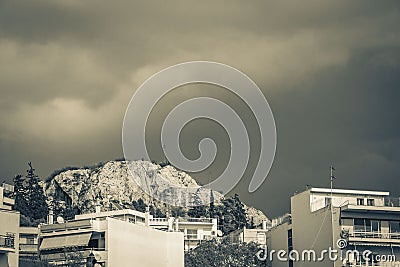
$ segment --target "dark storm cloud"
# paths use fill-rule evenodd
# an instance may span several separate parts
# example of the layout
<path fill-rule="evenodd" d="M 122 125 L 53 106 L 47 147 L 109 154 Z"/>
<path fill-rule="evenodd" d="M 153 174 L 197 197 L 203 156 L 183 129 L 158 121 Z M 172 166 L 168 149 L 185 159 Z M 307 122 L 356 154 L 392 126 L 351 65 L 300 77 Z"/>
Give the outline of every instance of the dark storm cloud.
<path fill-rule="evenodd" d="M 400 17 L 398 1 L 301 1 L 254 1 L 250 4 L 242 1 L 164 1 L 60 1 L 40 0 L 34 1 L 0 1 L 0 8 L 0 170 L 0 178 L 8 179 L 18 172 L 23 172 L 25 161 L 32 160 L 42 176 L 46 176 L 54 169 L 69 165 L 81 165 L 121 157 L 120 133 L 124 111 L 136 87 L 152 74 L 170 65 L 189 60 L 212 60 L 232 65 L 249 75 L 262 89 L 273 109 L 278 129 L 278 150 L 275 164 L 267 181 L 256 194 L 246 194 L 250 172 L 237 189 L 246 201 L 275 215 L 288 207 L 279 203 L 287 201 L 288 195 L 308 184 L 327 185 L 329 163 L 333 161 L 337 164 L 338 176 L 347 177 L 337 181 L 338 185 L 356 187 L 384 189 L 396 188 L 397 166 L 399 162 L 398 90 L 399 82 Z"/>

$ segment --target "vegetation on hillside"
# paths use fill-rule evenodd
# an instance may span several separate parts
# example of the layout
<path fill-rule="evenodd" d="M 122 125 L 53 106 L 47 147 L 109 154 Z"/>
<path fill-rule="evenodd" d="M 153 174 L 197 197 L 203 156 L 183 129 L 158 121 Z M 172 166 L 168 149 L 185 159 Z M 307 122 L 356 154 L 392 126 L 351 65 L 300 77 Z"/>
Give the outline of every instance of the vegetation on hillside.
<path fill-rule="evenodd" d="M 243 203 L 242 203 L 237 194 L 232 197 L 223 199 L 220 205 L 216 205 L 212 202 L 207 206 L 196 206 L 189 209 L 187 213 L 189 217 L 196 217 L 194 218 L 206 217 L 217 218 L 218 222 L 219 229 L 223 232 L 224 235 L 228 234 L 233 231 L 245 227 L 245 226 L 251 228 L 251 225 L 247 223 L 246 216 Z"/>

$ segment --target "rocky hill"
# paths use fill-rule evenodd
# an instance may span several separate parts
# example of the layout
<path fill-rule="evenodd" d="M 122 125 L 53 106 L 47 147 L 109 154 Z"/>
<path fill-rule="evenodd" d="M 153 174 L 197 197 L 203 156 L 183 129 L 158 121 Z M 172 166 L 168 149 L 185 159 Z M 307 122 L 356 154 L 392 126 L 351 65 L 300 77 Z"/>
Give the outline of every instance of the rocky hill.
<path fill-rule="evenodd" d="M 104 164 L 100 164 L 94 167 L 74 168 L 70 168 L 56 173 L 47 180 L 45 188 L 45 193 L 50 201 L 56 199 L 66 202 L 72 206 L 77 208 L 83 213 L 94 211 L 95 204 L 99 202 L 105 210 L 117 208 L 132 208 L 132 202 L 141 199 L 147 205 L 152 205 L 165 214 L 172 208 L 161 201 L 156 201 L 145 193 L 137 184 L 135 180 L 147 178 L 151 178 L 151 187 L 172 200 L 179 199 L 181 203 L 190 201 L 187 196 L 183 195 L 177 196 L 170 192 L 167 192 L 169 186 L 164 182 L 167 181 L 175 185 L 190 187 L 198 187 L 197 182 L 185 172 L 180 171 L 169 165 L 163 166 L 146 161 L 135 161 L 131 162 L 123 161 L 110 161 Z M 269 219 L 260 211 L 245 205 L 247 220 L 257 224 Z M 219 205 L 219 201 L 223 196 L 217 192 L 213 192 L 214 197 L 218 201 L 214 204 Z M 210 192 L 203 188 L 202 197 L 210 197 Z M 133 170 L 133 180 L 128 169 L 128 164 L 132 164 L 131 168 Z"/>

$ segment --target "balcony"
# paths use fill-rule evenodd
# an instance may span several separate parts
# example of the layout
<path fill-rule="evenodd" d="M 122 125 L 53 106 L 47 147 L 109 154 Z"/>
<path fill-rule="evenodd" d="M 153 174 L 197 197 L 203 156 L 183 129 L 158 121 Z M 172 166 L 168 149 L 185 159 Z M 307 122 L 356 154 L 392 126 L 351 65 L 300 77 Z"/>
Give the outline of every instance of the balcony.
<path fill-rule="evenodd" d="M 15 252 L 15 235 L 11 233 L 7 233 L 6 235 L 0 235 L 0 253 L 13 252 Z"/>
<path fill-rule="evenodd" d="M 213 224 L 213 219 L 211 218 L 179 218 L 179 223 L 202 223 Z"/>
<path fill-rule="evenodd" d="M 199 239 L 197 234 L 186 234 L 184 237 L 185 240 L 201 240 Z"/>
<path fill-rule="evenodd" d="M 168 226 L 168 219 L 166 218 L 152 218 L 150 219 L 149 220 L 149 224 L 152 226 Z"/>
<path fill-rule="evenodd" d="M 380 232 L 358 231 L 351 231 L 348 233 L 349 241 L 350 242 L 373 243 L 379 243 L 396 244 L 400 244 L 400 233 Z"/>
<path fill-rule="evenodd" d="M 377 204 L 376 204 L 372 206 L 364 205 L 349 204 L 341 206 L 340 208 L 342 213 L 353 212 L 363 212 L 363 213 L 367 212 L 371 214 L 387 214 L 400 215 L 400 206 L 395 206 L 393 202 L 389 202 L 381 205 Z"/>
<path fill-rule="evenodd" d="M 76 220 L 78 221 L 74 221 L 56 224 L 48 224 L 42 225 L 40 229 L 42 233 L 47 232 L 53 232 L 70 230 L 74 230 L 91 228 L 92 224 L 91 220 Z"/>
<path fill-rule="evenodd" d="M 20 243 L 19 245 L 20 249 L 20 253 L 37 253 L 38 251 L 38 244 L 22 244 Z"/>
<path fill-rule="evenodd" d="M 396 198 L 385 197 L 384 200 L 384 206 L 391 207 L 400 207 L 400 197 Z"/>

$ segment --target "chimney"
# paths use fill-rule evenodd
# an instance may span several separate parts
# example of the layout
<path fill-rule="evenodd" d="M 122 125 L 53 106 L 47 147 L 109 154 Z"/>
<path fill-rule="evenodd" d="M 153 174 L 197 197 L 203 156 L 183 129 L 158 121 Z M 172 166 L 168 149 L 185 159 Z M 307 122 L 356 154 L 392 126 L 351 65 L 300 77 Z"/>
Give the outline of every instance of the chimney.
<path fill-rule="evenodd" d="M 264 220 L 262 222 L 262 228 L 263 230 L 267 230 L 267 222 L 268 221 Z"/>
<path fill-rule="evenodd" d="M 149 222 L 150 213 L 149 208 L 147 205 L 145 213 L 145 225 L 148 226 L 149 226 L 150 223 Z"/>
<path fill-rule="evenodd" d="M 168 231 L 171 232 L 173 231 L 173 226 L 174 218 L 172 217 L 167 217 L 168 219 Z"/>
<path fill-rule="evenodd" d="M 101 205 L 99 201 L 96 203 L 95 210 L 95 212 L 98 213 L 102 212 L 101 211 Z"/>
<path fill-rule="evenodd" d="M 49 212 L 47 222 L 49 224 L 54 224 L 54 218 L 53 207 L 51 206 L 49 210 Z"/>

